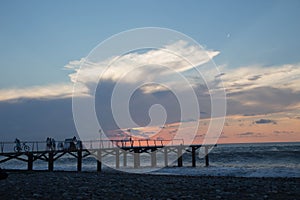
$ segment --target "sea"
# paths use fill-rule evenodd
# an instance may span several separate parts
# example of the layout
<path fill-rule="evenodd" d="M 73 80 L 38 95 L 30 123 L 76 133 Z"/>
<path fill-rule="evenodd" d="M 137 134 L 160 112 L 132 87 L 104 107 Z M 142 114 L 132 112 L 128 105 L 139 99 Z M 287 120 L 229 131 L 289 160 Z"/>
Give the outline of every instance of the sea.
<path fill-rule="evenodd" d="M 168 167 L 164 167 L 164 160 L 163 153 L 157 153 L 157 167 L 151 169 L 151 159 L 149 154 L 141 154 L 141 166 L 138 170 L 133 168 L 133 156 L 127 157 L 127 167 L 122 167 L 123 161 L 121 156 L 119 170 L 128 172 L 139 173 L 174 175 L 203 176 L 223 176 L 246 177 L 300 177 L 300 142 L 294 143 L 266 143 L 232 144 L 219 144 L 209 152 L 209 166 L 205 168 L 204 151 L 200 148 L 197 152 L 197 167 L 192 167 L 192 158 L 191 153 L 187 152 L 183 155 L 183 167 L 177 167 L 176 154 L 169 154 L 169 160 Z M 69 154 L 58 159 L 54 164 L 54 170 L 65 171 L 76 171 L 77 167 L 77 159 Z M 0 163 L 0 167 L 4 169 L 20 169 L 26 170 L 27 166 L 26 162 L 15 160 L 11 160 L 7 162 Z M 96 159 L 90 156 L 83 159 L 82 171 L 96 171 Z M 103 162 L 103 173 L 116 171 L 115 167 L 115 156 L 108 157 Z M 40 160 L 36 160 L 33 165 L 33 170 L 47 170 L 47 162 Z M 1 161 L 4 158 L 0 156 Z"/>

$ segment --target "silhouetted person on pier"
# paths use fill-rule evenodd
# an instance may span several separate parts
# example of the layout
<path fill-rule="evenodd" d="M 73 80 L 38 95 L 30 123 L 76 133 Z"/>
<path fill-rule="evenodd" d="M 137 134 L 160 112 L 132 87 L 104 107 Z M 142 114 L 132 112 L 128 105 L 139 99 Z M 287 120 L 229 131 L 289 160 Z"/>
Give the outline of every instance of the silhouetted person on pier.
<path fill-rule="evenodd" d="M 58 150 L 63 150 L 64 147 L 63 142 L 59 142 L 58 145 Z"/>
<path fill-rule="evenodd" d="M 73 151 L 76 150 L 77 137 L 76 139 L 75 135 L 72 139 L 72 141 L 70 143 L 69 150 Z"/>
<path fill-rule="evenodd" d="M 56 148 L 56 143 L 54 139 L 55 138 L 51 138 L 51 146 L 52 150 L 55 150 Z"/>
<path fill-rule="evenodd" d="M 46 149 L 48 152 L 51 148 L 51 139 L 48 137 L 47 136 L 46 143 Z"/>
<path fill-rule="evenodd" d="M 131 147 L 133 147 L 134 140 L 133 142 L 131 135 L 129 139 Z"/>
<path fill-rule="evenodd" d="M 20 152 L 21 150 L 21 143 L 19 139 L 17 137 L 15 140 L 17 152 Z"/>
<path fill-rule="evenodd" d="M 76 148 L 79 150 L 83 149 L 82 148 L 82 141 L 80 140 L 78 140 L 76 144 Z"/>

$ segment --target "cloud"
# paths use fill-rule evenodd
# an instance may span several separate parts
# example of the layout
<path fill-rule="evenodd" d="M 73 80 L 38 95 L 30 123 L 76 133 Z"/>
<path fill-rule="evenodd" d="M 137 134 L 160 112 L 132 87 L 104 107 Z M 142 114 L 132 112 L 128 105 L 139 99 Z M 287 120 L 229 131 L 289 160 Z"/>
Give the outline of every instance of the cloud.
<path fill-rule="evenodd" d="M 276 130 L 272 132 L 275 134 L 292 134 L 295 132 L 293 131 L 284 131 Z"/>
<path fill-rule="evenodd" d="M 120 56 L 114 56 L 98 62 L 91 62 L 92 58 L 83 59 L 76 61 L 71 61 L 66 67 L 66 69 L 72 69 L 75 71 L 69 75 L 72 82 L 86 86 L 92 90 L 94 89 L 89 86 L 93 84 L 98 84 L 99 81 L 108 81 L 126 84 L 148 83 L 150 84 L 143 88 L 145 93 L 150 93 L 165 90 L 165 87 L 156 85 L 154 86 L 149 83 L 159 83 L 184 90 L 187 84 L 183 84 L 184 79 L 182 77 L 185 73 L 209 62 L 211 58 L 216 56 L 220 53 L 217 51 L 201 49 L 199 46 L 190 45 L 186 42 L 181 40 L 165 46 L 160 49 L 150 49 L 139 52 L 134 51 Z M 199 80 L 200 74 L 196 75 Z"/>
<path fill-rule="evenodd" d="M 300 91 L 299 87 L 300 83 L 300 64 L 285 64 L 287 65 L 275 66 L 250 66 L 231 69 L 222 66 L 223 75 L 222 76 L 223 84 L 226 89 L 228 106 L 228 114 L 248 114 L 257 115 L 269 113 L 285 112 L 289 112 L 292 110 L 299 110 L 300 106 L 299 102 L 300 96 Z"/>
<path fill-rule="evenodd" d="M 296 110 L 300 108 L 299 103 L 300 95 L 300 91 L 293 91 L 292 89 L 288 89 L 268 87 L 259 87 L 243 91 L 232 93 L 227 94 L 228 110 L 228 114 L 237 114 L 256 115 L 268 113 L 274 113 L 287 111 Z"/>
<path fill-rule="evenodd" d="M 59 99 L 68 98 L 72 96 L 73 84 L 68 83 L 70 84 L 58 84 L 42 86 L 35 86 L 24 88 L 3 89 L 0 89 L 0 101 L 9 101 L 22 98 L 39 99 L 47 98 L 48 99 Z"/>
<path fill-rule="evenodd" d="M 161 91 L 166 91 L 165 85 L 182 90 L 186 90 L 187 84 L 183 84 L 183 81 L 179 79 L 182 74 L 202 65 L 210 61 L 210 59 L 218 55 L 221 52 L 210 50 L 206 50 L 202 49 L 198 46 L 191 45 L 181 40 L 174 43 L 167 45 L 160 49 L 150 49 L 139 52 L 133 51 L 121 56 L 117 55 L 112 57 L 107 58 L 98 62 L 92 62 L 86 58 L 71 61 L 62 69 L 70 71 L 69 77 L 71 82 L 61 84 L 41 86 L 37 86 L 25 88 L 7 89 L 0 90 L 0 101 L 3 101 L 22 98 L 64 98 L 72 96 L 73 88 L 72 84 L 76 83 L 76 95 L 87 95 L 92 94 L 94 89 L 91 85 L 98 85 L 99 80 L 111 82 L 118 82 L 124 84 L 132 84 L 148 82 L 149 84 L 142 87 L 143 93 L 153 93 Z M 150 84 L 153 82 L 162 84 Z"/>
<path fill-rule="evenodd" d="M 214 77 L 217 78 L 224 76 L 222 75 L 225 75 L 225 73 L 221 73 L 217 75 Z"/>
<path fill-rule="evenodd" d="M 273 124 L 277 124 L 277 122 L 273 120 L 267 119 L 261 119 L 254 122 L 257 124 L 268 124 L 272 123 Z"/>
<path fill-rule="evenodd" d="M 65 138 L 72 137 L 76 134 L 76 130 L 73 119 L 72 110 L 72 102 L 70 98 L 66 98 L 62 99 L 23 99 L 17 103 L 12 103 L 9 101 L 0 101 L 0 123 L 1 127 L 0 131 L 1 141 L 13 141 L 17 136 L 22 140 L 30 140 L 45 141 L 46 137 L 50 136 L 58 140 L 64 140 Z"/>
<path fill-rule="evenodd" d="M 263 137 L 261 133 L 249 132 L 242 132 L 244 133 L 239 133 L 238 136 L 243 137 Z"/>
<path fill-rule="evenodd" d="M 223 68 L 224 73 L 222 77 L 223 83 L 228 93 L 233 93 L 250 90 L 255 88 L 262 87 L 269 87 L 281 89 L 289 89 L 293 91 L 299 91 L 300 79 L 300 64 L 286 64 L 288 65 L 274 66 L 250 66 L 231 69 L 227 68 Z"/>
<path fill-rule="evenodd" d="M 261 75 L 255 75 L 253 76 L 248 78 L 249 81 L 253 81 L 257 80 L 263 76 Z"/>
<path fill-rule="evenodd" d="M 243 116 L 255 116 L 257 114 L 248 113 L 247 114 L 243 114 Z"/>
<path fill-rule="evenodd" d="M 242 133 L 238 134 L 238 135 L 243 136 L 250 136 L 254 135 L 254 132 L 246 132 Z"/>
<path fill-rule="evenodd" d="M 201 107 L 201 111 L 205 110 L 207 114 L 205 117 L 210 117 L 211 104 L 210 103 L 210 92 L 217 92 L 224 84 L 227 94 L 227 110 L 229 115 L 255 115 L 282 112 L 300 109 L 300 91 L 299 87 L 300 83 L 300 64 L 291 64 L 276 66 L 247 66 L 233 69 L 226 66 L 221 66 L 218 74 L 213 75 L 208 72 L 203 75 L 211 76 L 205 81 L 216 89 L 209 91 L 204 81 L 195 76 L 192 72 L 194 65 L 200 68 L 209 62 L 209 58 L 217 56 L 220 52 L 211 50 L 203 50 L 196 46 L 192 46 L 183 41 L 179 41 L 159 49 L 148 49 L 141 52 L 130 52 L 122 56 L 114 56 L 98 62 L 91 62 L 85 58 L 71 61 L 63 68 L 70 71 L 70 82 L 61 84 L 10 89 L 0 89 L 0 101 L 11 101 L 15 99 L 25 98 L 40 99 L 56 99 L 72 97 L 73 83 L 77 83 L 76 88 L 77 90 L 76 95 L 90 95 L 93 91 L 92 85 L 97 85 L 100 78 L 103 85 L 121 83 L 123 89 L 129 88 L 136 83 L 142 83 L 138 89 L 139 99 L 133 101 L 140 103 L 145 100 L 145 106 L 153 102 L 155 98 L 165 98 L 169 100 L 171 96 L 170 91 L 175 88 L 183 94 L 191 85 L 195 91 Z M 185 74 L 191 84 L 187 85 L 179 78 L 178 73 Z M 192 65 L 176 55 L 181 54 L 185 56 L 193 65 Z M 137 117 L 141 111 L 135 113 Z M 141 109 L 143 113 L 145 109 Z"/>

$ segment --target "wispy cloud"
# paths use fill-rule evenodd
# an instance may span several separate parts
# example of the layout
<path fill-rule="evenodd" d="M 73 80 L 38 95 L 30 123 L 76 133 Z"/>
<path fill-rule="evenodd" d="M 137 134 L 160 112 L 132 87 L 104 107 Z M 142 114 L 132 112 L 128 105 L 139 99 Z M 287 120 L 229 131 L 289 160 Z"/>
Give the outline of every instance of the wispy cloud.
<path fill-rule="evenodd" d="M 298 86 L 300 85 L 300 64 L 288 64 L 290 65 L 272 66 L 251 66 L 232 69 L 226 67 L 222 67 L 222 71 L 223 73 L 221 77 L 227 93 L 228 107 L 229 114 L 251 114 L 253 115 L 267 113 L 272 113 L 295 110 L 300 108 L 299 100 L 300 98 L 300 90 Z"/>
<path fill-rule="evenodd" d="M 273 124 L 277 124 L 277 122 L 273 120 L 267 119 L 261 119 L 254 122 L 257 124 L 268 124 L 272 123 Z"/>
<path fill-rule="evenodd" d="M 45 98 L 50 99 L 55 99 L 68 98 L 72 96 L 73 86 L 72 84 L 56 84 L 52 85 L 40 86 L 35 86 L 24 88 L 3 89 L 0 89 L 0 101 L 6 101 L 18 99 L 22 98 L 41 99 Z"/>
<path fill-rule="evenodd" d="M 260 87 L 270 87 L 282 89 L 290 89 L 293 91 L 300 91 L 299 84 L 300 86 L 300 64 L 289 64 L 291 65 L 271 66 L 266 67 L 264 66 L 250 66 L 237 68 L 233 69 L 223 68 L 224 72 L 222 76 L 223 83 L 228 93 L 234 93 L 249 90 Z"/>
<path fill-rule="evenodd" d="M 276 130 L 272 132 L 275 134 L 292 134 L 295 132 L 293 131 L 288 131 L 280 130 Z"/>

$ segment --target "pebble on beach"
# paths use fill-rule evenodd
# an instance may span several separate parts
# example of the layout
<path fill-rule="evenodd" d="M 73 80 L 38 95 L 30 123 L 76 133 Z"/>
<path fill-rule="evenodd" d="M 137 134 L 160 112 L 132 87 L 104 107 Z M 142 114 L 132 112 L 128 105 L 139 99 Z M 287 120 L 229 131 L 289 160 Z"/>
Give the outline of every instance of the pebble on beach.
<path fill-rule="evenodd" d="M 178 199 L 298 199 L 300 195 L 300 178 L 248 178 L 230 177 L 188 176 L 166 175 L 133 174 L 121 173 L 107 173 L 85 172 L 9 172 L 9 177 L 5 180 L 0 180 L 0 195 L 1 199 L 83 199 Z"/>

